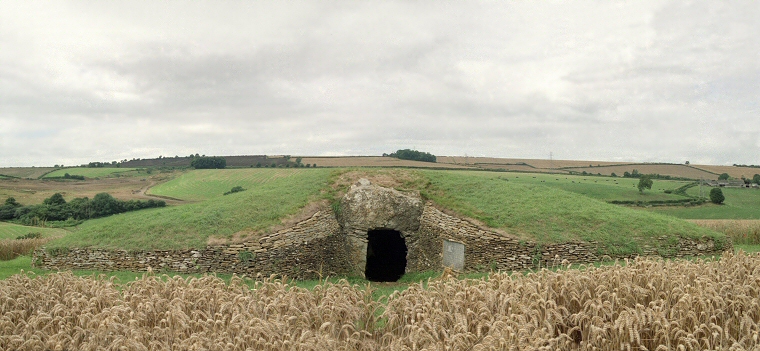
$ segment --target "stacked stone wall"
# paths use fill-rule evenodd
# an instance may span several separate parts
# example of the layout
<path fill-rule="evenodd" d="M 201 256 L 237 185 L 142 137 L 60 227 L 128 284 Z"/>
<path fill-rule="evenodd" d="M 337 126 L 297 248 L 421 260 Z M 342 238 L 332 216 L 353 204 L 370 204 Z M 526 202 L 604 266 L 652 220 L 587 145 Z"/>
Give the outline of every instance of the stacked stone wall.
<path fill-rule="evenodd" d="M 74 269 L 111 271 L 116 270 L 145 271 L 149 269 L 185 273 L 228 273 L 245 274 L 251 277 L 277 275 L 300 279 L 310 279 L 322 276 L 341 274 L 350 270 L 350 266 L 346 258 L 346 247 L 337 222 L 331 211 L 321 211 L 294 226 L 254 240 L 237 244 L 210 246 L 204 249 L 186 250 L 117 250 L 82 248 L 76 249 L 36 250 L 33 261 L 35 266 L 50 269 Z"/>
<path fill-rule="evenodd" d="M 417 241 L 418 251 L 413 253 L 414 261 L 410 269 L 422 271 L 440 268 L 442 263 L 442 239 L 462 243 L 465 247 L 465 258 L 464 269 L 468 271 L 481 271 L 486 269 L 511 270 L 558 266 L 570 263 L 590 263 L 605 259 L 629 258 L 634 256 L 598 256 L 599 242 L 571 242 L 543 245 L 528 241 L 522 241 L 482 227 L 467 220 L 446 214 L 430 204 L 426 204 L 421 219 L 421 225 Z M 648 245 L 643 248 L 642 256 L 681 257 L 698 256 L 720 253 L 712 239 L 694 240 L 682 238 L 676 243 L 668 245 L 666 237 L 660 237 L 661 245 Z M 668 250 L 661 250 L 665 246 Z"/>

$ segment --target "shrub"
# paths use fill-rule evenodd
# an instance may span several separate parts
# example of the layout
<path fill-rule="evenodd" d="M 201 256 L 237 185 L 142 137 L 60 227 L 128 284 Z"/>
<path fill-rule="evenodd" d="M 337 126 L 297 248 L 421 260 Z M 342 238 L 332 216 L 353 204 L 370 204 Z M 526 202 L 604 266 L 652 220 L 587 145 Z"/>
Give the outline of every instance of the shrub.
<path fill-rule="evenodd" d="M 718 180 L 728 180 L 730 178 L 729 174 L 725 173 L 723 173 L 719 175 Z"/>
<path fill-rule="evenodd" d="M 724 202 L 725 198 L 720 188 L 714 188 L 710 190 L 709 198 L 710 196 L 710 201 L 715 204 L 721 204 Z"/>
<path fill-rule="evenodd" d="M 235 186 L 229 191 L 224 193 L 223 195 L 228 195 L 234 193 L 245 191 L 245 190 L 247 190 L 240 186 Z"/>
<path fill-rule="evenodd" d="M 39 232 L 30 232 L 26 234 L 21 236 L 16 237 L 16 240 L 31 239 L 37 239 L 41 238 L 42 234 Z"/>

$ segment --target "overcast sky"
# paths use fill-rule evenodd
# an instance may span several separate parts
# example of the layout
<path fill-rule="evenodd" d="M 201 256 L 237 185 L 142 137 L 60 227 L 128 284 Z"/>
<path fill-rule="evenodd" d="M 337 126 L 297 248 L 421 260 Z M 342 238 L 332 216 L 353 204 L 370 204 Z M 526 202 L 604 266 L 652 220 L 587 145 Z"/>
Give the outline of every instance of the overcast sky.
<path fill-rule="evenodd" d="M 193 154 L 222 155 L 275 154 L 312 155 L 375 155 L 412 147 L 435 154 L 521 158 L 562 159 L 723 164 L 760 164 L 760 1 L 498 1 L 494 2 L 386 1 L 247 1 L 243 2 L 25 1 L 1 0 L 0 5 L 0 167 L 65 164 Z"/>

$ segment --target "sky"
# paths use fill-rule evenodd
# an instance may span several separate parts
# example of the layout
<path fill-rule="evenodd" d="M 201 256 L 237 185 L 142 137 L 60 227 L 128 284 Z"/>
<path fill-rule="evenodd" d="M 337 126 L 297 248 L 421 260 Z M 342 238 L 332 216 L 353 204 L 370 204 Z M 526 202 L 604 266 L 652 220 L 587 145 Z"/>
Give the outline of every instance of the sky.
<path fill-rule="evenodd" d="M 760 164 L 760 1 L 292 1 L 1 1 L 0 6 L 0 167 L 74 165 L 90 162 L 195 154 L 218 155 L 379 155 L 407 148 L 443 155 L 582 160 L 711 164 Z"/>

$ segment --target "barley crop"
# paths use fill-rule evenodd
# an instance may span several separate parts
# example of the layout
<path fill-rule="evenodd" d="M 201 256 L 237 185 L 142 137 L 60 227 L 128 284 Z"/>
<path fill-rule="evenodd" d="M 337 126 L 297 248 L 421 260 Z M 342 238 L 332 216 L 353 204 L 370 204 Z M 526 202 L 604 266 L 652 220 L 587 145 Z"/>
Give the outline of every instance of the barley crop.
<path fill-rule="evenodd" d="M 22 255 L 31 255 L 32 252 L 46 243 L 51 239 L 47 238 L 34 238 L 32 239 L 10 239 L 0 240 L 0 261 L 12 260 Z"/>
<path fill-rule="evenodd" d="M 704 227 L 723 233 L 732 239 L 733 243 L 738 244 L 744 244 L 755 245 L 760 244 L 760 220 L 692 220 L 690 221 L 702 227 Z"/>
<path fill-rule="evenodd" d="M 20 274 L 0 282 L 0 349 L 5 350 L 556 350 L 754 350 L 760 349 L 760 255 L 725 253 L 720 259 L 684 260 L 638 259 L 619 265 L 556 271 L 543 270 L 524 275 L 496 273 L 482 279 L 444 278 L 417 284 L 377 301 L 372 296 L 372 289 L 343 282 L 320 284 L 309 291 L 273 278 L 249 284 L 236 276 L 228 283 L 213 276 L 186 278 L 150 275 L 123 284 L 103 277 L 77 277 L 65 272 L 39 276 Z"/>

